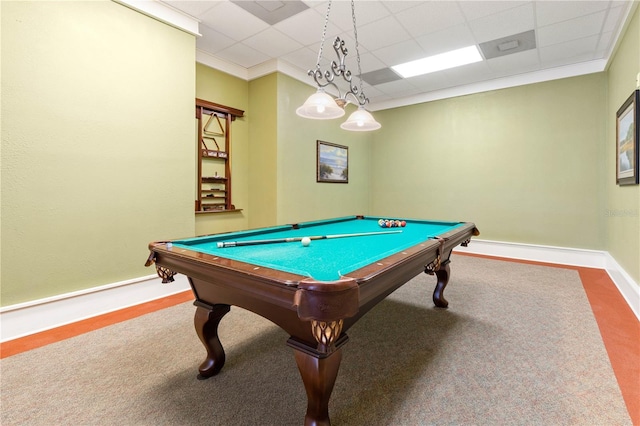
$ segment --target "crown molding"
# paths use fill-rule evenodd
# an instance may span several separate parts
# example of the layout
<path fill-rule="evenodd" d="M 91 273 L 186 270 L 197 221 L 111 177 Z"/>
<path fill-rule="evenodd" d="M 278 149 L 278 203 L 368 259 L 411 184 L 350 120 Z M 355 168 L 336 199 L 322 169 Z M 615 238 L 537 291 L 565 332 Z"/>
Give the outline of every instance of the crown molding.
<path fill-rule="evenodd" d="M 555 80 L 600 72 L 604 71 L 608 60 L 602 59 L 577 64 L 549 69 L 527 73 L 481 82 L 444 89 L 403 98 L 379 102 L 369 104 L 368 109 L 372 111 L 384 110 L 450 98 L 496 90 Z"/>
<path fill-rule="evenodd" d="M 249 74 L 248 69 L 238 65 L 218 58 L 206 52 L 196 48 L 196 62 L 218 70 L 244 80 L 249 80 Z"/>
<path fill-rule="evenodd" d="M 522 74 L 439 90 L 398 99 L 368 104 L 367 109 L 371 111 L 378 111 L 467 95 L 554 80 L 600 72 L 604 71 L 608 60 L 602 59 Z M 276 72 L 282 73 L 303 83 L 307 84 L 311 87 L 315 87 L 308 75 L 297 68 L 284 61 L 275 59 L 247 69 L 243 67 L 223 61 L 205 52 L 197 50 L 196 61 L 203 64 L 248 81 Z"/>
<path fill-rule="evenodd" d="M 199 32 L 199 20 L 176 9 L 164 3 L 154 0 L 111 0 L 117 3 L 134 10 L 159 21 L 196 36 L 202 36 Z"/>

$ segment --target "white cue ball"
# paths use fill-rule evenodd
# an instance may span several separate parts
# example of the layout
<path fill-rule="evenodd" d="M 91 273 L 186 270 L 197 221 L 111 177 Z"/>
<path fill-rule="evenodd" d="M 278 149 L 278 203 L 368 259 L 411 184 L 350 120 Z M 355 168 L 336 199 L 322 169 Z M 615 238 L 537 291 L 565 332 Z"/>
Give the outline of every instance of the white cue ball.
<path fill-rule="evenodd" d="M 306 247 L 310 245 L 311 241 L 309 237 L 306 237 L 302 238 L 301 242 L 304 247 Z"/>

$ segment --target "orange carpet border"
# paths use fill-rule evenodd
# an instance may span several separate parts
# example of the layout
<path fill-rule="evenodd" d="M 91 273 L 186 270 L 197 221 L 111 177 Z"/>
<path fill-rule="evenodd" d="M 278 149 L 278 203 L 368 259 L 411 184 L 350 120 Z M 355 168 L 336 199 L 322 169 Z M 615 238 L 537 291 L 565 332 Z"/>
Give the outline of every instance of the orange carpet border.
<path fill-rule="evenodd" d="M 166 308 L 185 302 L 195 300 L 190 289 L 164 298 L 155 300 L 119 310 L 100 315 L 62 326 L 5 342 L 0 344 L 0 359 L 15 355 L 24 352 L 102 328 Z"/>

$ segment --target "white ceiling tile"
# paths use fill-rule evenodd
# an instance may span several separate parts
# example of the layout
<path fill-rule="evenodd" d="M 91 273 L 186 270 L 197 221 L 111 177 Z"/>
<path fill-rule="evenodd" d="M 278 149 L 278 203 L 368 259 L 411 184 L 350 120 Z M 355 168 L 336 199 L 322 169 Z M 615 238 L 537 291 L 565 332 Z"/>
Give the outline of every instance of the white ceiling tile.
<path fill-rule="evenodd" d="M 445 72 L 438 72 L 436 73 L 432 73 L 416 76 L 409 79 L 412 85 L 420 89 L 421 93 L 427 92 L 433 90 L 437 90 L 448 86 L 450 83 Z"/>
<path fill-rule="evenodd" d="M 545 47 L 551 45 L 598 34 L 603 25 L 606 13 L 605 11 L 573 19 L 542 27 L 538 29 L 537 38 L 539 47 Z"/>
<path fill-rule="evenodd" d="M 615 31 L 613 30 L 619 26 L 620 20 L 623 15 L 623 13 L 626 9 L 626 7 L 620 6 L 613 8 L 609 9 L 602 31 L 604 32 L 608 32 Z"/>
<path fill-rule="evenodd" d="M 408 33 L 415 37 L 434 32 L 463 23 L 465 19 L 458 6 L 457 2 L 449 1 L 436 1 L 432 2 L 425 2 L 415 7 L 395 14 L 396 19 L 401 23 Z"/>
<path fill-rule="evenodd" d="M 166 3 L 173 7 L 178 9 L 196 18 L 202 15 L 206 12 L 224 2 L 222 1 L 204 1 L 182 0 L 164 0 L 159 3 Z"/>
<path fill-rule="evenodd" d="M 225 60 L 246 68 L 252 67 L 270 59 L 269 56 L 266 55 L 241 43 L 238 43 L 217 53 L 216 55 Z"/>
<path fill-rule="evenodd" d="M 202 36 L 196 38 L 196 48 L 212 53 L 216 53 L 236 43 L 237 42 L 221 33 L 210 28 L 204 25 L 200 25 L 199 30 Z"/>
<path fill-rule="evenodd" d="M 419 2 L 412 0 L 389 0 L 380 2 L 393 14 L 395 14 L 402 11 L 419 5 Z"/>
<path fill-rule="evenodd" d="M 537 49 L 530 49 L 532 50 L 522 51 L 509 55 L 501 56 L 487 60 L 487 66 L 493 71 L 495 75 L 500 77 L 512 74 L 519 74 L 538 70 L 540 67 L 539 55 Z"/>
<path fill-rule="evenodd" d="M 477 42 L 480 43 L 528 31 L 534 28 L 535 23 L 534 18 L 533 4 L 527 3 L 525 5 L 513 8 L 482 18 L 471 21 L 469 23 L 470 28 L 475 37 Z"/>
<path fill-rule="evenodd" d="M 212 29 L 224 33 L 229 37 L 237 41 L 243 40 L 268 28 L 268 24 L 234 4 L 229 2 L 224 2 L 199 17 L 203 23 Z"/>
<path fill-rule="evenodd" d="M 308 45 L 318 41 L 321 39 L 324 23 L 324 17 L 319 14 L 316 9 L 308 9 L 303 12 L 289 18 L 274 25 L 275 28 L 284 34 L 296 40 L 304 45 Z M 330 34 L 336 34 L 340 31 L 335 26 Z"/>
<path fill-rule="evenodd" d="M 250 37 L 243 42 L 244 44 L 271 57 L 276 57 L 290 53 L 303 47 L 301 44 L 273 28 L 269 28 L 264 31 L 254 36 Z"/>
<path fill-rule="evenodd" d="M 537 25 L 544 26 L 563 21 L 590 14 L 607 9 L 610 4 L 606 1 L 540 1 L 535 2 Z"/>
<path fill-rule="evenodd" d="M 485 61 L 469 64 L 463 66 L 441 71 L 440 72 L 446 73 L 448 79 L 451 84 L 460 85 L 483 81 L 492 77 L 493 73 Z"/>
<path fill-rule="evenodd" d="M 372 52 L 373 54 L 388 66 L 396 65 L 425 57 L 425 53 L 418 43 L 413 40 L 408 40 L 384 48 L 378 49 Z"/>
<path fill-rule="evenodd" d="M 374 99 L 380 99 L 381 96 L 386 96 L 383 92 L 377 89 L 376 88 L 365 83 L 364 86 L 364 92 L 366 97 L 371 101 Z"/>
<path fill-rule="evenodd" d="M 418 37 L 416 39 L 419 45 L 424 49 L 426 57 L 427 56 L 433 55 L 441 53 L 476 44 L 474 36 L 466 25 L 458 25 L 437 32 Z"/>
<path fill-rule="evenodd" d="M 401 79 L 403 80 L 398 80 L 382 84 L 375 86 L 380 92 L 387 94 L 392 94 L 402 92 L 410 92 L 414 87 L 410 81 L 410 79 Z"/>
<path fill-rule="evenodd" d="M 481 18 L 517 7 L 521 6 L 527 3 L 532 3 L 529 1 L 515 1 L 502 0 L 498 1 L 459 1 L 460 8 L 465 18 L 469 21 Z"/>
<path fill-rule="evenodd" d="M 390 16 L 379 21 L 362 26 L 358 28 L 358 35 L 359 43 L 363 45 L 366 49 L 371 50 L 374 48 L 381 48 L 410 39 L 410 35 L 405 31 L 394 17 Z"/>
<path fill-rule="evenodd" d="M 358 29 L 362 26 L 373 22 L 378 21 L 391 15 L 388 9 L 383 6 L 380 2 L 368 1 L 355 1 L 356 24 Z M 353 32 L 353 22 L 351 8 L 351 3 L 348 1 L 333 1 L 331 7 L 329 21 L 337 25 L 344 31 L 348 31 Z M 326 13 L 326 8 L 323 12 Z"/>
<path fill-rule="evenodd" d="M 554 66 L 565 65 L 571 63 L 573 59 L 578 57 L 582 60 L 588 60 L 593 59 L 593 51 L 597 48 L 598 36 L 593 36 L 575 40 L 546 47 L 539 48 L 540 57 L 543 66 Z"/>
<path fill-rule="evenodd" d="M 370 71 L 374 71 L 386 67 L 386 64 L 370 52 L 361 55 L 361 62 L 362 74 Z"/>
<path fill-rule="evenodd" d="M 318 52 L 308 48 L 303 48 L 285 55 L 281 58 L 286 61 L 292 65 L 296 66 L 302 70 L 306 71 L 315 68 L 317 59 L 317 54 Z"/>

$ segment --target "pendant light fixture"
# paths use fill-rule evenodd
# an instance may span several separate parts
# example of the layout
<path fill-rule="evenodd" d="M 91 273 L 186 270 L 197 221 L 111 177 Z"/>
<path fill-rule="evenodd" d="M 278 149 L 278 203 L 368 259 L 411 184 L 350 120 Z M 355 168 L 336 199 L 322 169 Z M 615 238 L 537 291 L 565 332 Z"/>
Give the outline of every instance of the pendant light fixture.
<path fill-rule="evenodd" d="M 334 41 L 333 46 L 339 61 L 332 61 L 329 69 L 323 72 L 320 67 L 332 0 L 329 0 L 325 20 L 317 61 L 315 69 L 309 70 L 308 75 L 313 77 L 317 87 L 317 92 L 310 96 L 301 107 L 296 110 L 296 114 L 304 118 L 317 119 L 332 119 L 342 117 L 345 113 L 344 108 L 350 102 L 358 105 L 358 109 L 354 112 L 350 116 L 340 127 L 345 130 L 356 131 L 368 131 L 378 129 L 382 127 L 364 107 L 370 100 L 365 96 L 362 85 L 360 58 L 356 24 L 354 0 L 351 0 L 351 7 L 358 71 L 359 87 L 352 83 L 352 74 L 345 64 L 345 60 L 348 52 L 343 40 L 338 37 Z M 336 77 L 342 77 L 349 85 L 349 89 L 342 94 L 340 88 L 334 81 Z M 338 97 L 335 99 L 325 92 L 324 88 L 331 85 L 338 91 Z"/>

